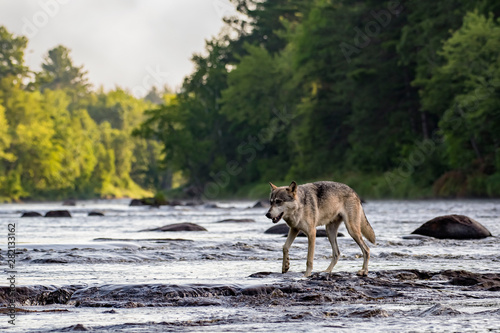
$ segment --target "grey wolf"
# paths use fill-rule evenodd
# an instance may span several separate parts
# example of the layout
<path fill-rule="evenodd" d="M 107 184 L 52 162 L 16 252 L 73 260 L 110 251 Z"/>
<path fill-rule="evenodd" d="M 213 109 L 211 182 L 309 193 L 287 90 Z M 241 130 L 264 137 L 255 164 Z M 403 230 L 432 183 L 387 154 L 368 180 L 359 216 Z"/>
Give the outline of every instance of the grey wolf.
<path fill-rule="evenodd" d="M 327 181 L 316 182 L 299 185 L 294 181 L 288 186 L 278 187 L 271 183 L 270 208 L 266 215 L 275 224 L 283 218 L 290 228 L 286 241 L 283 247 L 283 254 L 282 273 L 286 273 L 289 269 L 289 249 L 299 232 L 304 232 L 308 239 L 308 249 L 305 276 L 309 276 L 312 271 L 317 227 L 325 225 L 328 238 L 332 248 L 332 261 L 326 270 L 329 274 L 336 264 L 340 254 L 337 242 L 337 233 L 340 223 L 344 222 L 348 232 L 361 249 L 363 256 L 363 264 L 362 269 L 356 273 L 362 276 L 366 276 L 368 272 L 368 263 L 371 251 L 364 241 L 362 236 L 366 237 L 371 243 L 375 244 L 375 234 L 365 215 L 359 196 L 353 189 L 342 183 Z"/>

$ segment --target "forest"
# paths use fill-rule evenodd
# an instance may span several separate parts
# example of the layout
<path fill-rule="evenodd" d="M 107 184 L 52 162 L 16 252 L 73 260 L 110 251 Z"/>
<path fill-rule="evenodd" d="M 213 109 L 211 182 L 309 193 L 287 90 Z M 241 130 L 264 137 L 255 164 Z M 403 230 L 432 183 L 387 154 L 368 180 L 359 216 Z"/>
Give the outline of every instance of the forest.
<path fill-rule="evenodd" d="M 125 90 L 96 91 L 89 85 L 84 68 L 73 65 L 68 48 L 59 46 L 49 51 L 38 74 L 23 65 L 27 39 L 0 28 L 0 200 L 75 197 L 79 198 L 137 196 L 164 193 L 168 196 L 194 196 L 202 199 L 264 197 L 269 191 L 268 182 L 287 184 L 291 181 L 333 180 L 348 184 L 362 196 L 370 198 L 500 197 L 500 4 L 496 1 L 410 1 L 278 0 L 270 1 L 232 0 L 240 15 L 224 18 L 225 26 L 219 35 L 206 41 L 205 50 L 191 56 L 195 67 L 176 93 L 154 90 L 140 100 Z"/>

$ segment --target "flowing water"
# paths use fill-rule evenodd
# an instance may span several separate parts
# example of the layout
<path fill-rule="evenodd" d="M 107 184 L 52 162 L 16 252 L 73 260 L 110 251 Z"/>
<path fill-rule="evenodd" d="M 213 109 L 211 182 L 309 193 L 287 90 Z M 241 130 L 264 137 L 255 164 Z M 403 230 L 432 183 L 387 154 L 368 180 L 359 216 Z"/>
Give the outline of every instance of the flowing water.
<path fill-rule="evenodd" d="M 8 225 L 15 223 L 16 253 L 15 284 L 31 295 L 16 305 L 23 311 L 17 312 L 14 327 L 8 315 L 1 315 L 0 329 L 24 332 L 54 332 L 83 329 L 106 332 L 241 332 L 254 331 L 261 332 L 377 331 L 450 331 L 477 331 L 500 330 L 500 290 L 466 287 L 472 283 L 449 284 L 450 276 L 446 272 L 500 273 L 500 243 L 497 237 L 474 240 L 403 239 L 426 221 L 440 215 L 461 214 L 476 219 L 496 236 L 500 234 L 500 200 L 422 201 L 371 201 L 363 206 L 377 237 L 377 245 L 372 245 L 369 278 L 359 278 L 354 274 L 362 265 L 361 251 L 342 226 L 339 231 L 347 236 L 338 238 L 341 256 L 333 275 L 314 274 L 312 278 L 304 278 L 307 238 L 298 237 L 290 250 L 290 272 L 284 275 L 280 274 L 284 236 L 263 233 L 273 224 L 264 216 L 266 208 L 250 208 L 253 202 L 218 202 L 213 205 L 162 207 L 128 207 L 128 200 L 109 201 L 82 201 L 71 207 L 55 203 L 0 204 L 1 267 L 5 274 L 1 286 L 8 286 L 9 272 L 7 250 Z M 327 238 L 317 238 L 313 273 L 325 270 L 330 261 L 331 249 Z M 204 227 L 207 231 L 174 232 L 140 231 L 179 222 L 192 222 Z M 24 211 L 44 212 L 64 208 L 71 212 L 73 218 L 19 218 Z M 225 219 L 249 219 L 255 222 L 218 222 Z M 88 216 L 89 211 L 102 211 L 106 216 Z M 412 282 L 405 282 L 398 272 L 404 272 Z"/>

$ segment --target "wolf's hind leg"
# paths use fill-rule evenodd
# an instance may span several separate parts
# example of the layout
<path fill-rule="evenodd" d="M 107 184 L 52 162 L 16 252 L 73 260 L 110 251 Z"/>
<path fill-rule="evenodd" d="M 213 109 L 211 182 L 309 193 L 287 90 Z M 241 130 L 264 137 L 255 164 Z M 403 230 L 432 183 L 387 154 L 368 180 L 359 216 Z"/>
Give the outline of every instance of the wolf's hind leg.
<path fill-rule="evenodd" d="M 357 272 L 357 275 L 364 276 L 368 275 L 368 264 L 370 256 L 370 250 L 369 248 L 364 241 L 362 237 L 360 232 L 352 232 L 348 229 L 349 233 L 358 245 L 362 251 L 363 255 L 363 265 L 361 270 Z"/>
<path fill-rule="evenodd" d="M 289 250 L 292 244 L 299 232 L 299 230 L 295 228 L 290 228 L 288 234 L 286 241 L 283 247 L 283 255 L 282 272 L 283 274 L 287 272 L 289 269 L 290 264 L 289 255 Z"/>
<path fill-rule="evenodd" d="M 338 229 L 341 223 L 341 221 L 340 220 L 336 220 L 331 223 L 326 225 L 326 232 L 332 248 L 332 260 L 325 272 L 330 273 L 336 264 L 339 258 L 340 252 L 338 247 L 337 238 Z"/>
<path fill-rule="evenodd" d="M 345 221 L 345 225 L 350 235 L 358 245 L 362 251 L 363 257 L 363 264 L 362 269 L 357 272 L 357 275 L 364 276 L 368 275 L 368 264 L 370 256 L 370 250 L 364 241 L 361 232 L 361 222 L 359 214 L 352 214 L 348 217 L 349 221 Z"/>

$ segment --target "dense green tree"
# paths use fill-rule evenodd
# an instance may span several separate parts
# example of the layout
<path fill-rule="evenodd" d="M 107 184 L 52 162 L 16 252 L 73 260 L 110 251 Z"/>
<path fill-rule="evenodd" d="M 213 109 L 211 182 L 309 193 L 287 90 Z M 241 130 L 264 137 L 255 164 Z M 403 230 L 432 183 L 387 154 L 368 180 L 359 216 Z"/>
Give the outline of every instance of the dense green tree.
<path fill-rule="evenodd" d="M 26 37 L 22 36 L 15 36 L 8 31 L 4 26 L 0 26 L 0 79 L 10 76 L 19 79 L 26 75 L 29 69 L 24 64 L 24 53 L 28 41 Z"/>
<path fill-rule="evenodd" d="M 444 138 L 446 161 L 451 169 L 467 174 L 484 175 L 475 180 L 462 177 L 461 191 L 467 194 L 476 194 L 485 193 L 486 187 L 491 195 L 500 193 L 500 130 L 500 56 L 498 51 L 500 47 L 500 24 L 494 20 L 492 15 L 487 17 L 473 11 L 465 16 L 463 24 L 444 44 L 439 54 L 444 60 L 442 65 L 434 69 L 431 79 L 427 81 L 422 96 L 422 104 L 425 110 L 435 113 L 443 113 L 439 125 Z M 445 178 L 442 185 L 446 193 L 446 183 L 454 180 Z M 447 98 L 443 100 L 437 99 L 436 91 Z M 498 173 L 488 182 L 487 176 Z"/>

